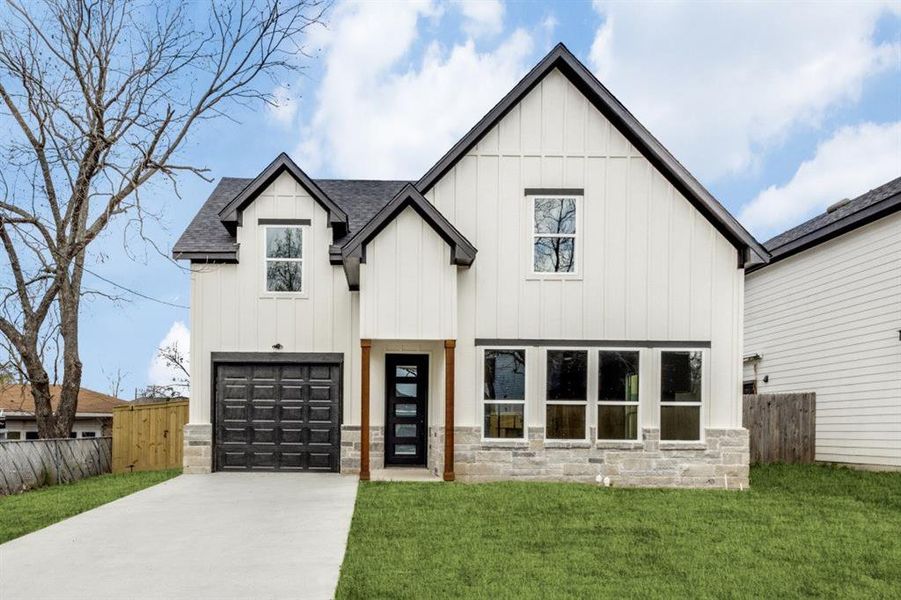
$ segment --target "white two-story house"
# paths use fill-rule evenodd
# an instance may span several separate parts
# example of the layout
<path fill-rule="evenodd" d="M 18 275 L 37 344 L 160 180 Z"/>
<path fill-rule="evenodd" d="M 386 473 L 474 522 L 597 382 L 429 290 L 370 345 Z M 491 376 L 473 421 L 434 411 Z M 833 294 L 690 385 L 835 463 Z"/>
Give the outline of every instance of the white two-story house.
<path fill-rule="evenodd" d="M 238 470 L 357 472 L 362 480 L 392 468 L 420 468 L 448 480 L 477 481 L 507 479 L 606 481 L 612 485 L 742 487 L 748 484 L 748 436 L 741 423 L 744 267 L 767 261 L 768 253 L 563 45 L 558 45 L 418 181 L 314 180 L 283 153 L 253 179 L 222 178 L 174 248 L 174 257 L 191 261 L 192 398 L 185 436 L 185 471 Z"/>

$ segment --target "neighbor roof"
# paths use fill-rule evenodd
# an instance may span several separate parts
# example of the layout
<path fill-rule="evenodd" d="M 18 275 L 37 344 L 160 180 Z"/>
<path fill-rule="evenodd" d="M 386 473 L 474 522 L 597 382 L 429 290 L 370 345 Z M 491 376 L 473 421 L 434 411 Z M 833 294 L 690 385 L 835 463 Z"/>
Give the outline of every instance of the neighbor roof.
<path fill-rule="evenodd" d="M 775 262 L 829 240 L 886 216 L 901 211 L 901 176 L 855 198 L 839 204 L 834 210 L 828 211 L 813 218 L 768 240 L 764 245 L 772 254 L 771 262 Z"/>
<path fill-rule="evenodd" d="M 0 386 L 0 409 L 7 413 L 21 413 L 33 415 L 35 411 L 34 401 L 29 384 L 11 384 Z M 81 387 L 78 397 L 78 402 L 76 415 L 89 414 L 102 414 L 111 416 L 113 407 L 128 404 L 114 397 Z M 51 404 L 54 410 L 57 409 L 61 391 L 61 386 L 50 386 L 51 394 Z"/>

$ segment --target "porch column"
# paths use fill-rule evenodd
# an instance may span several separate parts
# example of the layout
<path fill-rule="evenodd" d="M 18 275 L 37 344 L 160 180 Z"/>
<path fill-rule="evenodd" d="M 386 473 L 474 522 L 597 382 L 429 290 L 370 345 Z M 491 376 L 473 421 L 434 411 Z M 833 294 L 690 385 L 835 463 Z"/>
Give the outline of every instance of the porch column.
<path fill-rule="evenodd" d="M 359 480 L 366 481 L 370 480 L 370 361 L 371 339 L 361 339 L 361 422 L 360 433 L 361 437 L 360 468 Z"/>
<path fill-rule="evenodd" d="M 454 481 L 455 477 L 454 468 L 454 422 L 455 370 L 455 340 L 445 340 L 444 344 L 445 364 L 445 429 L 444 470 L 443 477 L 444 481 Z"/>

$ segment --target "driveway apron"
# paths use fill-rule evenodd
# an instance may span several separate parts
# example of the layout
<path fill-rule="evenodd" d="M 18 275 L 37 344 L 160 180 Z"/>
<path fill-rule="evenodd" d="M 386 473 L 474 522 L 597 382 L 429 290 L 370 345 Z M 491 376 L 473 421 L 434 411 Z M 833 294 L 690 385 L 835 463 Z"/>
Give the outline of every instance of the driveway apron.
<path fill-rule="evenodd" d="M 0 545 L 0 598 L 31 599 L 80 598 L 120 600 L 133 599 L 328 599 L 334 596 L 352 517 L 357 487 L 357 478 L 333 474 L 291 473 L 217 473 L 209 475 L 184 475 Z"/>

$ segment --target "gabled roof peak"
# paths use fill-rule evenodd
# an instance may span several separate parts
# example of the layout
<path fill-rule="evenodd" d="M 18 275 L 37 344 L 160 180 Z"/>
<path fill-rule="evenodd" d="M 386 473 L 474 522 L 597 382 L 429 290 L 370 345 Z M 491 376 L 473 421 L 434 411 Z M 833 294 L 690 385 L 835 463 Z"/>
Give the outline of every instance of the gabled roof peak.
<path fill-rule="evenodd" d="M 416 187 L 425 194 L 493 127 L 554 69 L 559 70 L 629 141 L 659 171 L 739 250 L 743 263 L 766 262 L 770 254 L 673 156 L 572 53 L 563 43 L 559 43 L 524 76 L 522 80 L 431 168 L 417 183 Z M 759 257 L 755 262 L 751 253 Z"/>

